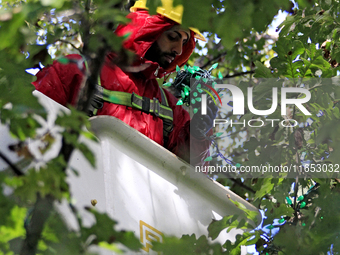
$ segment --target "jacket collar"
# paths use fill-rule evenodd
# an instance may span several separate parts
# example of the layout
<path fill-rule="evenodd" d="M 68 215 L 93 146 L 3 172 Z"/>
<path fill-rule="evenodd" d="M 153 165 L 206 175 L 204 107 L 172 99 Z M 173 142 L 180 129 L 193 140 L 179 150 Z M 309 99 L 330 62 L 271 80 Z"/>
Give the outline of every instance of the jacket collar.
<path fill-rule="evenodd" d="M 143 58 L 141 58 L 139 62 L 139 65 L 145 65 L 145 69 L 141 71 L 146 78 L 152 79 L 156 78 L 160 78 L 164 77 L 167 73 L 158 63 L 147 60 Z"/>

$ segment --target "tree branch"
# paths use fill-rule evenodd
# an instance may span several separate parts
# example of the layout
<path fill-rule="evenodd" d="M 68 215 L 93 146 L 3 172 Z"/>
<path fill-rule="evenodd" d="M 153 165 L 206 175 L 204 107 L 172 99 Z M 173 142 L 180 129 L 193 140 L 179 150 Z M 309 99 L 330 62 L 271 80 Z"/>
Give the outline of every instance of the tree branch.
<path fill-rule="evenodd" d="M 74 44 L 66 40 L 60 39 L 59 39 L 54 42 L 61 42 L 69 44 L 75 49 L 79 51 L 81 54 L 81 49 L 77 48 Z"/>
<path fill-rule="evenodd" d="M 91 35 L 90 30 L 91 25 L 88 17 L 90 10 L 91 0 L 86 0 L 85 10 L 82 21 L 84 32 L 84 42 L 83 55 L 88 56 L 94 56 L 91 60 L 90 66 L 83 78 L 76 106 L 77 110 L 85 112 L 88 108 L 93 94 L 94 94 L 97 81 L 99 75 L 107 53 L 108 47 L 104 39 L 103 38 L 104 46 L 97 51 L 99 52 L 92 52 L 90 48 L 85 44 L 88 42 Z M 53 208 L 53 203 L 55 199 L 51 194 L 41 198 L 38 193 L 36 203 L 33 210 L 31 223 L 26 229 L 26 239 L 25 239 L 21 250 L 20 255 L 36 255 L 37 245 L 45 224 Z M 62 155 L 67 164 L 74 149 L 74 145 L 65 142 L 63 138 L 62 147 L 58 155 Z M 60 170 L 65 172 L 66 168 Z"/>
<path fill-rule="evenodd" d="M 218 61 L 218 60 L 228 54 L 226 53 L 228 52 L 222 52 L 222 53 L 215 57 L 215 58 L 207 60 L 209 61 L 200 67 L 201 68 L 203 69 L 210 65 L 214 62 Z"/>
<path fill-rule="evenodd" d="M 32 213 L 32 216 L 29 223 L 26 227 L 26 238 L 23 246 L 21 250 L 20 255 L 32 255 L 37 253 L 37 248 L 38 242 L 41 237 L 41 234 L 43 230 L 45 223 L 49 216 L 53 208 L 54 199 L 51 195 L 47 195 L 47 196 L 43 198 L 39 196 L 34 206 L 34 209 Z"/>
<path fill-rule="evenodd" d="M 236 184 L 248 191 L 254 194 L 257 192 L 250 187 L 246 185 L 241 181 L 237 179 L 233 178 L 231 178 L 228 174 L 224 173 L 222 173 L 226 176 L 232 181 Z M 270 199 L 272 198 L 268 195 L 263 196 L 268 199 Z"/>
<path fill-rule="evenodd" d="M 247 190 L 254 194 L 257 192 L 255 191 L 251 188 L 249 187 L 239 180 L 234 178 L 230 178 L 230 180 L 234 182 L 234 183 Z"/>
<path fill-rule="evenodd" d="M 256 71 L 252 70 L 250 71 L 243 72 L 232 74 L 234 75 L 227 75 L 223 77 L 225 78 L 231 78 L 240 76 L 248 74 L 252 74 Z"/>
<path fill-rule="evenodd" d="M 18 176 L 23 176 L 24 174 L 21 170 L 14 165 L 4 154 L 0 152 L 0 158 L 4 159 L 2 160 L 4 161 L 10 166 L 14 173 Z"/>

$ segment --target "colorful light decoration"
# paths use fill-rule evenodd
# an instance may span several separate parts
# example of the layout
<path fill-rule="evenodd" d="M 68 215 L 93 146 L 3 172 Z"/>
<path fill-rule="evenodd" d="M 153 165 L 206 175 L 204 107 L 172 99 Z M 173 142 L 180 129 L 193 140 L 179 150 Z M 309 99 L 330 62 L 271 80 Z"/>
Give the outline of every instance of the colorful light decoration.
<path fill-rule="evenodd" d="M 210 95 L 214 94 L 219 100 L 221 102 L 220 98 L 218 94 L 214 88 L 216 84 L 216 78 L 210 74 L 218 65 L 216 62 L 209 70 L 204 70 L 197 66 L 192 66 L 194 67 L 184 65 L 183 70 L 177 66 L 176 69 L 177 75 L 173 83 L 169 82 L 162 85 L 167 87 L 172 86 L 176 89 L 177 95 L 181 97 L 177 103 L 177 105 L 183 105 L 183 104 L 187 106 L 195 104 L 194 100 L 190 100 L 190 93 L 196 101 L 199 102 L 201 101 L 199 93 L 207 92 L 207 90 Z M 221 80 L 223 79 L 223 75 L 219 73 L 219 79 Z M 192 79 L 195 79 L 191 83 Z"/>
<path fill-rule="evenodd" d="M 209 95 L 217 105 L 217 100 L 222 104 L 221 98 L 218 93 L 215 89 L 215 85 L 224 78 L 220 71 L 218 74 L 218 80 L 213 75 L 212 77 L 211 73 L 218 65 L 218 63 L 214 63 L 207 71 L 197 66 L 190 66 L 184 65 L 183 69 L 177 66 L 176 69 L 177 75 L 174 81 L 165 83 L 163 86 L 168 87 L 173 86 L 175 89 L 175 94 L 179 99 L 176 105 L 180 105 L 193 106 L 193 114 L 199 113 L 200 109 L 201 96 L 200 94 L 205 93 Z M 218 152 L 213 155 L 208 157 L 203 161 L 210 161 L 214 158 L 219 157 L 226 162 L 231 165 L 235 166 L 238 168 L 242 167 L 240 163 L 235 163 L 231 160 L 227 159 L 219 150 L 215 139 L 221 136 L 224 132 L 221 132 L 209 137 L 202 133 L 206 139 L 210 141 L 215 148 L 216 152 Z"/>

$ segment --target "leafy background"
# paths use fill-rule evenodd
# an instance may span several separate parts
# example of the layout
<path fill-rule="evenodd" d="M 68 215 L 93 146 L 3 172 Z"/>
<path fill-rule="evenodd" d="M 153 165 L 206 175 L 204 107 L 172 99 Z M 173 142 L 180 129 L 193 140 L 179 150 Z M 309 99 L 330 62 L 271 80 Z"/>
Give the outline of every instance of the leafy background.
<path fill-rule="evenodd" d="M 6 159 L 2 152 L 6 150 L 15 151 L 21 158 L 20 164 L 6 163 L 10 166 L 0 173 L 1 190 L 0 197 L 0 249 L 2 254 L 91 254 L 89 247 L 94 244 L 117 251 L 119 243 L 133 250 L 138 250 L 141 245 L 133 233 L 114 231 L 116 222 L 105 215 L 89 209 L 97 219 L 96 224 L 89 228 L 82 225 L 79 218 L 79 232 L 73 232 L 61 224 L 52 203 L 64 199 L 71 199 L 65 179 L 65 171 L 68 159 L 75 148 L 81 150 L 91 164 L 95 163 L 91 151 L 82 144 L 77 143 L 78 136 L 85 133 L 81 127 L 89 125 L 86 116 L 80 111 L 86 107 L 86 100 L 80 99 L 76 107 L 71 109 L 71 115 L 60 116 L 56 122 L 60 129 L 46 127 L 46 112 L 32 95 L 34 78 L 24 70 L 50 64 L 55 59 L 70 53 L 81 53 L 91 57 L 91 71 L 86 80 L 87 88 L 83 94 L 91 93 L 91 77 L 96 77 L 106 52 L 114 50 L 122 56 L 119 66 L 130 65 L 133 55 L 121 49 L 122 38 L 116 37 L 112 32 L 118 23 L 127 22 L 125 17 L 133 1 L 105 0 L 85 1 L 51 0 L 28 0 L 24 1 L 0 1 L 0 121 L 9 128 L 17 143 L 8 148 L 0 148 L 1 161 Z M 262 128 L 246 128 L 238 126 L 232 129 L 221 127 L 219 131 L 225 133 L 217 141 L 226 157 L 247 166 L 269 162 L 274 165 L 317 163 L 339 164 L 339 89 L 337 77 L 339 73 L 340 52 L 339 29 L 339 2 L 334 0 L 317 1 L 301 0 L 294 2 L 286 0 L 241 0 L 237 1 L 201 0 L 189 1 L 175 0 L 173 5 L 184 4 L 183 25 L 197 27 L 209 38 L 206 44 L 199 44 L 188 64 L 208 68 L 215 63 L 220 63 L 214 74 L 221 72 L 225 78 L 233 78 L 244 92 L 247 86 L 254 86 L 254 100 L 258 109 L 270 109 L 271 101 L 261 99 L 272 96 L 267 84 L 258 82 L 263 78 L 290 79 L 288 86 L 298 87 L 306 84 L 309 78 L 320 79 L 316 86 L 307 87 L 313 96 L 307 106 L 312 115 L 309 119 L 297 109 L 291 108 L 286 117 L 295 119 L 301 124 L 294 129 L 268 125 Z M 240 245 L 252 245 L 255 254 L 336 254 L 340 253 L 339 230 L 339 178 L 284 178 L 227 178 L 223 176 L 211 176 L 263 211 L 266 216 L 262 225 L 253 231 L 238 235 L 235 243 L 210 244 L 206 236 L 165 237 L 165 243 L 155 244 L 154 249 L 167 254 L 240 254 Z M 209 225 L 209 237 L 213 239 L 224 229 L 251 227 L 232 214 Z M 288 16 L 279 28 L 279 36 L 268 32 L 268 28 L 280 9 Z M 46 156 L 59 136 L 63 137 L 60 153 L 52 159 Z M 27 146 L 28 139 L 37 143 L 41 155 L 33 154 Z M 155 13 L 156 7 L 162 2 L 154 0 L 148 3 L 151 13 Z M 245 116 L 237 116 L 238 120 L 256 118 L 247 110 Z M 232 118 L 230 113 L 220 111 L 220 118 Z M 214 159 L 211 163 L 224 164 L 219 157 Z M 255 216 L 244 209 L 244 214 L 250 219 Z M 271 117 L 281 119 L 280 112 L 276 111 Z"/>

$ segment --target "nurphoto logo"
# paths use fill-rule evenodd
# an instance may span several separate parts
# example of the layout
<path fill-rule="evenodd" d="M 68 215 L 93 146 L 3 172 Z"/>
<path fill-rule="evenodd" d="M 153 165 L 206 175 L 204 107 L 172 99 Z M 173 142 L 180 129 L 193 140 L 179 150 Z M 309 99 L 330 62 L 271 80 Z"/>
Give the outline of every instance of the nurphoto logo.
<path fill-rule="evenodd" d="M 281 115 L 287 115 L 287 105 L 293 105 L 299 109 L 304 115 L 311 115 L 311 113 L 302 105 L 308 102 L 311 98 L 311 94 L 309 90 L 304 88 L 292 87 L 281 87 L 281 99 L 280 103 L 281 111 Z M 228 84 L 216 84 L 215 88 L 220 91 L 226 89 L 230 91 L 232 95 L 233 107 L 232 111 L 233 115 L 245 115 L 245 97 L 241 89 L 234 85 Z M 267 116 L 275 112 L 278 106 L 278 88 L 274 87 L 272 89 L 272 104 L 270 109 L 265 110 L 261 110 L 255 109 L 253 99 L 253 87 L 247 87 L 247 104 L 249 111 L 255 115 L 262 116 Z M 273 127 L 275 122 L 276 121 L 280 121 L 279 119 L 265 119 L 264 121 L 260 119 L 252 119 L 247 122 L 249 127 L 262 127 L 266 122 L 270 122 Z M 224 124 L 230 123 L 232 127 L 232 125 L 240 124 L 246 126 L 246 119 L 241 122 L 236 122 L 231 120 L 221 119 L 214 119 L 214 126 Z M 203 93 L 201 95 L 201 114 L 206 116 L 207 112 L 207 94 Z M 293 119 L 286 119 L 281 121 L 281 126 L 288 127 L 294 127 L 298 125 L 297 121 Z M 302 98 L 287 98 L 288 93 L 295 94 L 295 95 L 302 94 L 306 96 Z M 289 123 L 288 125 L 285 123 Z"/>

